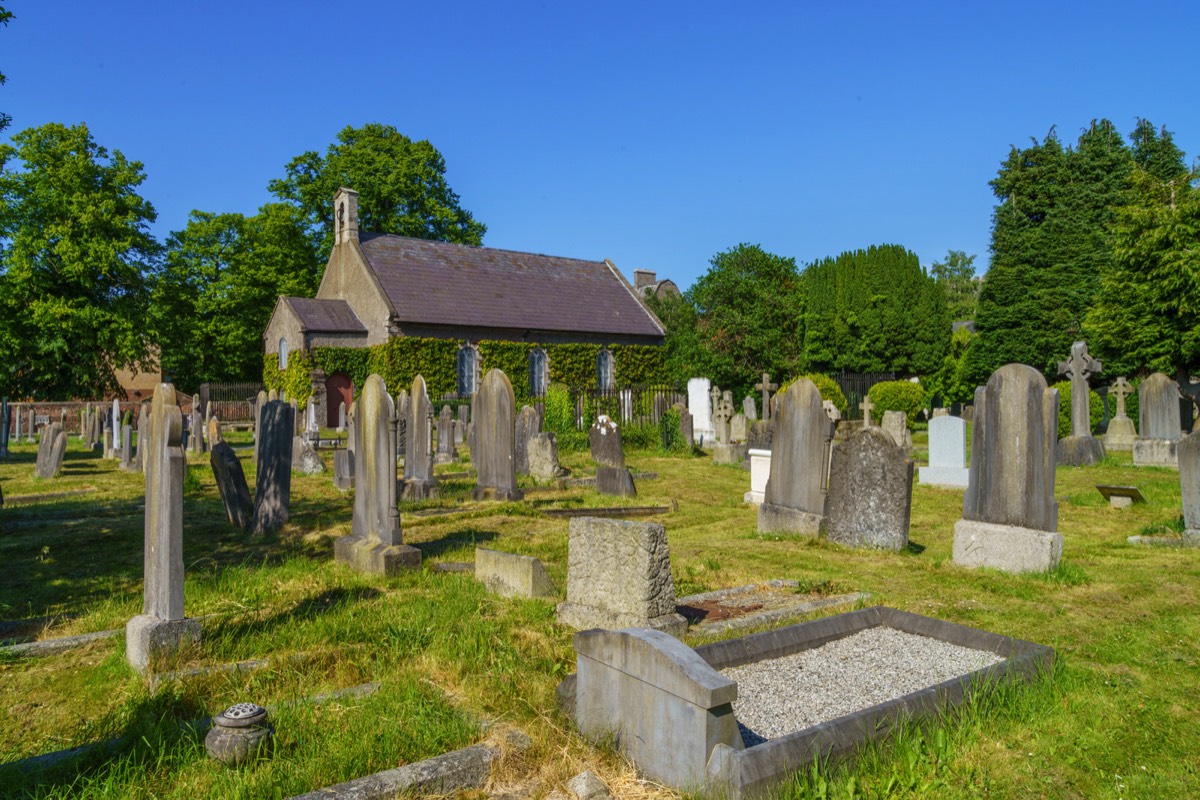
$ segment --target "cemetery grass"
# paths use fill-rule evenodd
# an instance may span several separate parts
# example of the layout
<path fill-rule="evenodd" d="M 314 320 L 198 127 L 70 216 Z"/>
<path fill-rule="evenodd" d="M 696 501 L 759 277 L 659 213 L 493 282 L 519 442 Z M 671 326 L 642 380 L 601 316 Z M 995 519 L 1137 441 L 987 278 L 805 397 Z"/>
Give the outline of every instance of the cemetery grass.
<path fill-rule="evenodd" d="M 292 521 L 279 533 L 260 539 L 229 529 L 205 457 L 191 456 L 185 501 L 185 591 L 188 616 L 203 617 L 204 642 L 170 668 L 216 667 L 237 662 L 266 662 L 149 685 L 125 664 L 123 634 L 52 656 L 0 656 L 0 795 L 19 797 L 286 797 L 482 741 L 481 720 L 516 725 L 534 740 L 529 752 L 508 754 L 492 775 L 496 785 L 527 785 L 538 798 L 586 767 L 597 771 L 620 797 L 672 797 L 673 793 L 642 780 L 613 752 L 584 743 L 554 706 L 554 686 L 574 669 L 571 633 L 554 623 L 554 606 L 566 593 L 567 521 L 539 515 L 537 508 L 678 504 L 678 510 L 651 518 L 667 527 L 677 595 L 783 578 L 795 579 L 805 593 L 870 592 L 869 604 L 883 604 L 1055 647 L 1056 667 L 1031 685 L 986 694 L 958 717 L 906 728 L 892 743 L 873 748 L 854 767 L 810 764 L 784 792 L 787 797 L 1200 797 L 1200 774 L 1193 756 L 1200 737 L 1200 597 L 1200 552 L 1127 546 L 1126 535 L 1179 530 L 1178 474 L 1164 469 L 1134 469 L 1125 453 L 1095 467 L 1058 470 L 1056 489 L 1066 550 L 1063 567 L 1044 577 L 960 570 L 950 561 L 953 525 L 960 515 L 962 493 L 915 485 L 909 550 L 898 554 L 853 551 L 824 543 L 758 535 L 753 509 L 741 503 L 749 472 L 698 457 L 668 458 L 636 450 L 626 459 L 634 472 L 657 472 L 660 478 L 638 482 L 638 498 L 605 498 L 588 489 L 532 491 L 523 503 L 471 504 L 471 479 L 449 479 L 436 502 L 401 505 L 405 541 L 422 550 L 423 569 L 392 578 L 362 576 L 332 562 L 332 541 L 349 532 L 351 501 L 332 487 L 329 475 L 293 476 Z M 74 440 L 61 478 L 33 480 L 34 445 L 20 445 L 0 468 L 5 498 L 94 487 L 91 492 L 0 510 L 3 579 L 0 589 L 0 637 L 19 641 L 120 628 L 141 609 L 142 477 L 83 451 Z M 246 698 L 272 707 L 279 742 L 274 758 L 232 771 L 206 759 L 201 721 Z M 471 561 L 477 544 L 540 557 L 560 595 L 552 600 L 508 600 L 488 595 L 466 574 L 433 571 L 438 562 Z M 1093 486 L 1099 483 L 1138 484 L 1148 501 L 1121 512 L 1110 509 Z M 32 765 L 35 756 L 96 743 L 103 745 L 44 769 Z M 375 694 L 314 703 L 306 697 L 376 682 Z M 592 474 L 586 454 L 563 454 L 576 476 Z M 238 450 L 252 486 L 254 474 L 247 450 Z M 456 513 L 418 516 L 431 507 Z"/>

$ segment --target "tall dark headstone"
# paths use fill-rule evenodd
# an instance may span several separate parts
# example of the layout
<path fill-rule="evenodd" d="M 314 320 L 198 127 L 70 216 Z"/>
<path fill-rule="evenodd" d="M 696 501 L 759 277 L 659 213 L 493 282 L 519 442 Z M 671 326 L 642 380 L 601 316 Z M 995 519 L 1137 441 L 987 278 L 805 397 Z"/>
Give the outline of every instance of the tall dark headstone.
<path fill-rule="evenodd" d="M 239 459 L 228 443 L 219 440 L 210 450 L 210 461 L 218 491 L 220 496 L 230 525 L 241 530 L 249 530 L 253 521 L 254 506 L 243 469 Z"/>
<path fill-rule="evenodd" d="M 825 523 L 824 509 L 830 449 L 832 445 L 833 426 L 823 407 L 819 390 L 809 379 L 799 378 L 786 391 L 777 397 L 773 416 L 774 429 L 770 475 L 767 481 L 763 502 L 758 508 L 758 531 L 816 536 L 823 530 Z"/>
<path fill-rule="evenodd" d="M 259 426 L 256 446 L 257 464 L 253 529 L 255 534 L 263 534 L 277 529 L 287 522 L 289 518 L 291 471 L 295 423 L 293 417 L 294 409 L 282 400 L 269 400 L 262 406 L 259 416 Z"/>
<path fill-rule="evenodd" d="M 516 467 L 516 421 L 515 396 L 509 379 L 501 370 L 493 368 L 485 375 L 475 396 L 473 417 L 475 426 L 472 459 L 477 471 L 477 484 L 473 494 L 473 499 L 521 500 L 524 492 L 517 488 Z"/>

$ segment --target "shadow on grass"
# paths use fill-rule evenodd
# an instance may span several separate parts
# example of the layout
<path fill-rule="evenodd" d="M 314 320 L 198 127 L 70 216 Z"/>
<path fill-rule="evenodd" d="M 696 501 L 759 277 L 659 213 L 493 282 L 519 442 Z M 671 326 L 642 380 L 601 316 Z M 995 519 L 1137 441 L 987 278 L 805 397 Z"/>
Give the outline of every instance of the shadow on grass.
<path fill-rule="evenodd" d="M 448 552 L 461 548 L 487 543 L 497 538 L 498 534 L 492 531 L 488 531 L 475 528 L 465 528 L 435 540 L 410 543 L 421 551 L 422 560 L 439 557 Z"/>
<path fill-rule="evenodd" d="M 282 626 L 305 620 L 310 620 L 332 611 L 343 605 L 373 600 L 384 595 L 381 591 L 372 587 L 358 587 L 352 588 L 338 587 L 323 591 L 297 602 L 292 608 L 280 611 L 262 619 L 241 619 L 221 626 L 216 635 L 235 641 L 250 634 L 261 634 Z"/>
<path fill-rule="evenodd" d="M 909 555 L 919 555 L 925 552 L 926 546 L 922 545 L 911 540 L 910 539 L 907 545 L 903 552 Z"/>

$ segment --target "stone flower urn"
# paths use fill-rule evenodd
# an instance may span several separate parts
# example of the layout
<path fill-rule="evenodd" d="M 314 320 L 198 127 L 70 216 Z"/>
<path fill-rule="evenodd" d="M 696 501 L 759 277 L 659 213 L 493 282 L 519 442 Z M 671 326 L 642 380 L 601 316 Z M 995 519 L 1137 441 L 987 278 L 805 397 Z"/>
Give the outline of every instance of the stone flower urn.
<path fill-rule="evenodd" d="M 254 703 L 245 702 L 234 705 L 212 718 L 212 727 L 205 738 L 205 746 L 210 756 L 228 765 L 235 766 L 252 759 L 270 754 L 273 743 L 273 730 L 267 720 L 268 714 L 266 709 Z"/>

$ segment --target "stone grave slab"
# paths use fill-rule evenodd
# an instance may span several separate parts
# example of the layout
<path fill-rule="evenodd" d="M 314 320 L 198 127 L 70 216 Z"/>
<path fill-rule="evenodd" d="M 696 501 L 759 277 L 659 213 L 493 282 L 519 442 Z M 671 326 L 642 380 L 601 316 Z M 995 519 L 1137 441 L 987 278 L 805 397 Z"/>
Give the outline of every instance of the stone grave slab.
<path fill-rule="evenodd" d="M 533 557 L 477 547 L 475 551 L 474 574 L 490 591 L 508 597 L 522 597 L 529 598 L 554 596 L 555 589 L 541 561 Z"/>
<path fill-rule="evenodd" d="M 1119 509 L 1127 508 L 1135 503 L 1144 503 L 1145 499 L 1138 488 L 1134 486 L 1110 485 L 1097 485 L 1096 488 L 1109 503 L 1111 507 Z"/>

